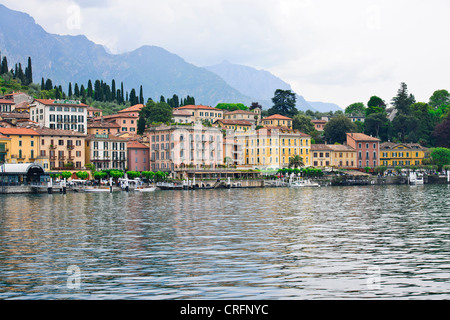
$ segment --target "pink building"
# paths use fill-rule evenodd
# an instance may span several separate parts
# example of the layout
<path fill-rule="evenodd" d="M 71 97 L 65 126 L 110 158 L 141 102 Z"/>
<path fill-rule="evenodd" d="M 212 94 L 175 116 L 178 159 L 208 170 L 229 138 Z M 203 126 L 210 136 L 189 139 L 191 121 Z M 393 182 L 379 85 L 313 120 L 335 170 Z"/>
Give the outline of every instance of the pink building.
<path fill-rule="evenodd" d="M 128 169 L 131 171 L 136 171 L 140 172 L 145 171 L 150 171 L 149 147 L 137 141 L 130 141 L 127 143 L 128 155 Z"/>
<path fill-rule="evenodd" d="M 380 165 L 380 139 L 376 138 L 360 133 L 347 133 L 347 145 L 348 145 L 356 150 L 356 159 L 358 168 L 370 167 L 372 168 L 376 167 Z"/>
<path fill-rule="evenodd" d="M 124 113 L 120 113 L 120 114 L 109 115 L 95 118 L 94 121 L 114 122 L 120 125 L 120 132 L 126 132 L 134 134 L 137 132 L 137 122 L 139 118 L 140 117 L 133 114 Z"/>

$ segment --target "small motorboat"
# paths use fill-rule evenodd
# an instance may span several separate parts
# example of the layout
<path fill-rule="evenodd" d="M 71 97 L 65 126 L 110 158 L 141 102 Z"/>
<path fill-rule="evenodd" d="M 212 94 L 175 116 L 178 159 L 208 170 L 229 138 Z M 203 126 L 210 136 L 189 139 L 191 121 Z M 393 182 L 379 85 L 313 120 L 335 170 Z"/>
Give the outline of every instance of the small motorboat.
<path fill-rule="evenodd" d="M 139 192 L 152 192 L 156 190 L 157 188 L 158 187 L 150 186 L 148 187 L 137 187 L 135 190 Z"/>
<path fill-rule="evenodd" d="M 291 182 L 289 183 L 289 187 L 320 187 L 320 185 L 318 183 L 310 181 L 311 180 L 296 180 L 298 181 Z"/>
<path fill-rule="evenodd" d="M 86 187 L 84 190 L 84 192 L 100 193 L 101 192 L 110 192 L 110 188 L 101 187 L 95 188 L 97 187 Z"/>

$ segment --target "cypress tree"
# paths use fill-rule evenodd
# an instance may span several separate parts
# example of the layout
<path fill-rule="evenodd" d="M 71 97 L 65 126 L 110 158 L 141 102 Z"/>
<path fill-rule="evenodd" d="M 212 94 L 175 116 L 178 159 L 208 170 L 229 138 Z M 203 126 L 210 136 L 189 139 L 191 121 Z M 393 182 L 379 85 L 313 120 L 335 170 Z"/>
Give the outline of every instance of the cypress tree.
<path fill-rule="evenodd" d="M 77 97 L 81 96 L 80 95 L 80 91 L 77 83 L 75 83 L 74 90 L 74 95 Z"/>
<path fill-rule="evenodd" d="M 70 97 L 74 96 L 73 95 L 72 91 L 72 87 L 71 82 L 69 82 L 68 95 Z"/>
<path fill-rule="evenodd" d="M 7 58 L 5 55 L 2 60 L 1 68 L 1 72 L 0 72 L 1 74 L 8 73 L 8 65 Z"/>
<path fill-rule="evenodd" d="M 87 98 L 86 97 L 86 91 L 84 85 L 82 84 L 80 88 L 80 94 L 83 99 Z"/>
<path fill-rule="evenodd" d="M 130 91 L 129 100 L 131 103 L 131 105 L 135 105 L 138 100 L 138 98 L 137 98 L 135 89 L 134 88 Z"/>
<path fill-rule="evenodd" d="M 121 82 L 121 103 L 124 103 L 125 102 L 124 97 L 124 91 L 123 82 Z"/>
<path fill-rule="evenodd" d="M 28 65 L 25 70 L 25 84 L 28 85 L 32 83 L 33 82 L 32 75 L 32 68 L 31 59 L 29 56 L 28 61 Z"/>
<path fill-rule="evenodd" d="M 49 91 L 52 90 L 53 87 L 51 79 L 47 79 L 45 83 L 45 90 Z"/>
<path fill-rule="evenodd" d="M 87 93 L 87 97 L 89 97 L 93 98 L 93 89 L 91 80 L 88 81 Z"/>
<path fill-rule="evenodd" d="M 94 86 L 94 100 L 98 101 L 102 101 L 103 93 L 101 86 L 101 84 L 100 80 L 96 80 Z"/>
<path fill-rule="evenodd" d="M 45 84 L 44 79 L 42 76 L 41 83 L 41 90 L 45 90 Z"/>
<path fill-rule="evenodd" d="M 143 89 L 142 84 L 140 87 L 139 102 L 139 104 L 144 104 Z"/>
<path fill-rule="evenodd" d="M 114 101 L 116 98 L 116 88 L 115 81 L 113 78 L 111 86 L 111 101 Z"/>
<path fill-rule="evenodd" d="M 0 74 L 3 74 L 8 72 L 8 64 L 6 56 L 5 55 L 2 59 L 1 70 Z"/>

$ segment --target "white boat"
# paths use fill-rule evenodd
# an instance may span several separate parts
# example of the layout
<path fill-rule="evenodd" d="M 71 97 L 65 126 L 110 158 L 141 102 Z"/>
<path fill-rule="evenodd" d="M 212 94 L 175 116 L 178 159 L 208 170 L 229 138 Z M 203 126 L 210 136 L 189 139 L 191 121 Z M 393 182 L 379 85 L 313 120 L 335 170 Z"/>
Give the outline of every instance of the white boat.
<path fill-rule="evenodd" d="M 289 183 L 289 187 L 320 187 L 320 185 L 318 183 L 310 181 L 311 180 L 298 180 Z"/>
<path fill-rule="evenodd" d="M 108 187 L 109 188 L 101 187 L 98 188 L 94 187 L 87 187 L 83 190 L 86 192 L 98 193 L 101 192 L 110 192 L 110 188 Z"/>
<path fill-rule="evenodd" d="M 152 192 L 156 190 L 158 188 L 154 187 L 139 187 L 135 189 L 136 191 L 143 192 Z"/>
<path fill-rule="evenodd" d="M 409 179 L 409 183 L 412 185 L 423 185 L 424 183 L 424 179 L 423 174 L 414 172 L 410 172 Z"/>

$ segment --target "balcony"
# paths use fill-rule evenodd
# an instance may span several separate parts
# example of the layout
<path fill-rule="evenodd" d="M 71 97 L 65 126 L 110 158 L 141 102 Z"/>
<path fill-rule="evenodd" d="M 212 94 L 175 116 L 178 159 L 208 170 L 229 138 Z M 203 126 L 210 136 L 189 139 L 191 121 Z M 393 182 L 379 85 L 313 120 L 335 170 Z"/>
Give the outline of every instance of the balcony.
<path fill-rule="evenodd" d="M 50 144 L 49 149 L 54 150 L 57 148 L 56 145 L 51 145 Z"/>
<path fill-rule="evenodd" d="M 75 148 L 75 146 L 73 145 L 67 145 L 67 149 L 70 150 L 76 149 Z"/>
<path fill-rule="evenodd" d="M 60 160 L 64 160 L 67 158 L 64 156 L 59 156 L 58 159 Z"/>

